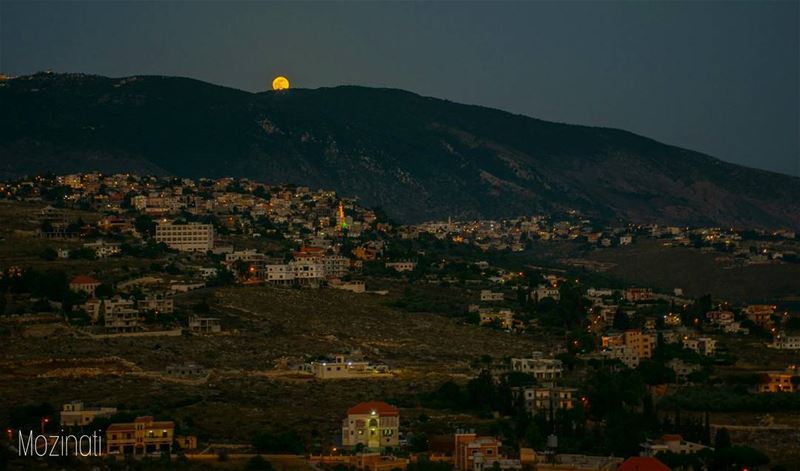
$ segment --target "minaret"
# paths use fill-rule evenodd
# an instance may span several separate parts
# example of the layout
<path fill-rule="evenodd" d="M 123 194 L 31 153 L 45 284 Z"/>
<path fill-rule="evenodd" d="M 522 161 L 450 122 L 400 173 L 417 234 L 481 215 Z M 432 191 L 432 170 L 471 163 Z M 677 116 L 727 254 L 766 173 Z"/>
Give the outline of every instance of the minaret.
<path fill-rule="evenodd" d="M 343 202 L 341 200 L 339 203 L 337 217 L 337 230 L 342 230 L 348 227 L 347 226 L 344 210 Z"/>

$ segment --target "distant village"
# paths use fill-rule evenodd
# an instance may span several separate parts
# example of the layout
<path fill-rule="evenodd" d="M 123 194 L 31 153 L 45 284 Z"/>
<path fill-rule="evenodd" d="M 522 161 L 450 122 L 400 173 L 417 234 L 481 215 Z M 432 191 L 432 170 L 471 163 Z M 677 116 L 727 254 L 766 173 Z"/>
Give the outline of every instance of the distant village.
<path fill-rule="evenodd" d="M 619 371 L 639 370 L 656 384 L 703 384 L 714 368 L 739 353 L 727 347 L 728 339 L 761 338 L 767 350 L 800 351 L 800 318 L 774 304 L 708 303 L 686 296 L 679 286 L 667 293 L 641 286 L 591 286 L 560 269 L 536 267 L 517 272 L 501 265 L 494 255 L 524 252 L 534 245 L 564 240 L 608 250 L 657 239 L 666 249 L 678 246 L 719 253 L 727 263 L 746 265 L 797 262 L 796 235 L 791 230 L 747 231 L 709 227 L 671 227 L 627 224 L 614 227 L 599 225 L 576 212 L 554 215 L 534 215 L 499 221 L 443 221 L 399 226 L 378 208 L 366 209 L 356 200 L 328 191 L 288 185 L 272 186 L 243 179 L 192 179 L 90 173 L 26 179 L 0 185 L 0 200 L 42 203 L 29 230 L 18 229 L 19 235 L 47 242 L 42 262 L 62 260 L 104 260 L 127 255 L 146 259 L 154 254 L 175 253 L 181 257 L 168 266 L 140 267 L 123 277 L 107 278 L 91 269 L 69 275 L 69 295 L 58 301 L 43 296 L 15 297 L 2 305 L 4 316 L 34 315 L 41 306 L 60 314 L 85 338 L 122 338 L 192 336 L 227 336 L 235 329 L 211 312 L 181 312 L 173 299 L 183 293 L 229 285 L 264 285 L 310 291 L 324 289 L 344 290 L 359 296 L 383 296 L 395 289 L 389 281 L 374 285 L 373 277 L 462 287 L 467 294 L 459 319 L 510 336 L 535 335 L 551 325 L 566 326 L 557 347 L 525 356 L 489 361 L 474 371 L 491 379 L 490 383 L 507 385 L 509 406 L 519 413 L 552 419 L 559 413 L 593 407 L 580 379 L 585 375 L 570 359 Z M 715 452 L 708 423 L 705 441 L 670 432 L 640 442 L 640 457 L 560 453 L 557 433 L 547 435 L 542 448 L 504 446 L 502 437 L 460 428 L 447 437 L 429 437 L 424 453 L 413 451 L 414 430 L 403 428 L 398 407 L 377 398 L 342 411 L 341 435 L 334 448 L 309 454 L 308 461 L 321 465 L 385 471 L 408 468 L 421 459 L 446 462 L 461 471 L 504 469 L 639 471 L 668 469 L 658 457 Z M 105 452 L 112 455 L 155 455 L 180 450 L 188 456 L 203 455 L 204 445 L 194 436 L 176 433 L 174 422 L 141 415 L 130 422 L 105 424 Z M 373 354 L 350 351 L 285 363 L 279 367 L 296 377 L 319 381 L 394 378 L 401 369 Z M 784 368 L 761 371 L 746 387 L 756 395 L 795 393 L 800 385 L 797 364 L 787 363 Z M 89 428 L 121 411 L 109 405 L 89 405 L 77 398 L 61 408 L 59 424 L 66 429 Z M 214 372 L 190 359 L 179 360 L 158 374 L 179 380 L 202 381 Z M 405 249 L 421 242 L 466 248 L 473 258 L 455 263 L 431 249 Z M 575 327 L 559 313 L 566 302 L 582 306 L 589 321 Z M 29 266 L 2 266 L 2 282 L 6 288 L 22 282 Z M 657 349 L 675 352 L 667 357 L 656 354 Z"/>

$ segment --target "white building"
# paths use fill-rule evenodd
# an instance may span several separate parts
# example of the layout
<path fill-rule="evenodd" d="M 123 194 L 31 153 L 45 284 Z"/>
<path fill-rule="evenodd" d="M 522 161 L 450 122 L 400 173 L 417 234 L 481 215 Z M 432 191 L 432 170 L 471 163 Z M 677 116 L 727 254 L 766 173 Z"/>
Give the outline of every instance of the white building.
<path fill-rule="evenodd" d="M 707 337 L 691 338 L 685 336 L 682 342 L 684 348 L 691 350 L 706 356 L 713 356 L 716 351 L 716 340 Z"/>
<path fill-rule="evenodd" d="M 512 371 L 526 373 L 532 375 L 538 380 L 553 380 L 561 377 L 563 373 L 563 364 L 561 360 L 544 358 L 541 352 L 534 352 L 531 358 L 512 358 L 511 363 Z"/>
<path fill-rule="evenodd" d="M 199 251 L 204 252 L 213 249 L 214 239 L 214 235 L 213 226 L 209 224 L 203 224 L 194 222 L 186 224 L 175 224 L 171 222 L 161 222 L 156 227 L 155 241 L 167 244 L 171 248 L 183 251 Z"/>
<path fill-rule="evenodd" d="M 784 332 L 781 332 L 773 337 L 773 342 L 767 346 L 771 348 L 793 350 L 800 350 L 800 336 L 796 335 L 792 336 L 788 335 Z"/>
<path fill-rule="evenodd" d="M 60 413 L 60 425 L 63 427 L 80 427 L 87 426 L 92 423 L 95 419 L 99 418 L 110 417 L 116 413 L 117 409 L 113 407 L 86 407 L 82 401 L 73 401 L 64 405 Z"/>
<path fill-rule="evenodd" d="M 504 294 L 501 292 L 494 292 L 490 290 L 481 290 L 480 295 L 480 300 L 484 302 L 489 302 L 504 301 Z"/>

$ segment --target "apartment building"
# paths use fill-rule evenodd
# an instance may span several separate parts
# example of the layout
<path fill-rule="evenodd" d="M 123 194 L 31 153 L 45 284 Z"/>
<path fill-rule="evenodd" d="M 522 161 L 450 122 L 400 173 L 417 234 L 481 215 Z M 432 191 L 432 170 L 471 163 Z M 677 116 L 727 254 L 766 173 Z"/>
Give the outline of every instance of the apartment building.
<path fill-rule="evenodd" d="M 155 241 L 164 243 L 171 248 L 183 251 L 196 251 L 205 252 L 213 249 L 214 239 L 214 233 L 213 226 L 209 224 L 203 224 L 194 222 L 186 224 L 177 224 L 170 222 L 160 222 L 156 227 Z"/>
<path fill-rule="evenodd" d="M 576 388 L 562 387 L 551 385 L 543 385 L 541 386 L 525 386 L 512 388 L 512 395 L 514 399 L 523 403 L 526 411 L 532 415 L 543 414 L 547 414 L 553 411 L 561 409 L 573 409 L 578 390 Z"/>

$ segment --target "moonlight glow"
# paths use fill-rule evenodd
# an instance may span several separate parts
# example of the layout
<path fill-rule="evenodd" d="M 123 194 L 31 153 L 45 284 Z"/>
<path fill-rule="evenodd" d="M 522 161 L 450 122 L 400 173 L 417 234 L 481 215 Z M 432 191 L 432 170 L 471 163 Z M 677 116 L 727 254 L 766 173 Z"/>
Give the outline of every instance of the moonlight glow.
<path fill-rule="evenodd" d="M 289 88 L 289 82 L 287 78 L 282 76 L 278 76 L 273 80 L 272 85 L 273 90 L 285 90 Z"/>

